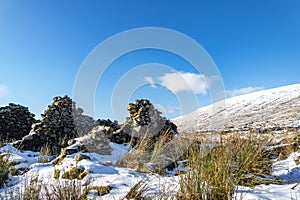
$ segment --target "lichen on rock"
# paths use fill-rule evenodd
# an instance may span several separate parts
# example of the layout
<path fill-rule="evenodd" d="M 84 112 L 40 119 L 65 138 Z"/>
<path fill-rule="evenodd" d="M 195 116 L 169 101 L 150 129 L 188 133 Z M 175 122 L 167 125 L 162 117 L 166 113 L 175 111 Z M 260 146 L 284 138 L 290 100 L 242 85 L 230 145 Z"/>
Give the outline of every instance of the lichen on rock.
<path fill-rule="evenodd" d="M 123 131 L 131 136 L 131 142 L 132 146 L 135 146 L 141 138 L 145 138 L 145 137 L 149 138 L 155 142 L 160 136 L 167 133 L 169 136 L 170 141 L 177 132 L 177 126 L 169 120 L 162 116 L 161 117 L 161 112 L 154 108 L 153 104 L 148 100 L 145 99 L 135 100 L 135 103 L 131 103 L 128 105 L 128 109 L 130 116 L 126 121 L 123 127 Z"/>
<path fill-rule="evenodd" d="M 81 169 L 79 168 L 74 167 L 72 168 L 68 171 L 65 172 L 62 176 L 63 179 L 67 179 L 71 180 L 75 179 L 82 180 L 87 174 L 84 169 Z"/>

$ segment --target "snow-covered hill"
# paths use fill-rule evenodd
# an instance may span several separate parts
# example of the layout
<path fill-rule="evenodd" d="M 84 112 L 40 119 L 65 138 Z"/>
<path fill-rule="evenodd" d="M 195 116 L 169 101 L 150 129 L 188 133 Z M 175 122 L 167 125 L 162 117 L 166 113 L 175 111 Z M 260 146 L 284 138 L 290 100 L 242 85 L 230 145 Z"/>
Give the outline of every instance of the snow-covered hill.
<path fill-rule="evenodd" d="M 246 127 L 260 128 L 269 127 L 274 127 L 278 126 L 283 127 L 289 126 L 296 127 L 300 127 L 300 84 L 295 84 L 277 88 L 259 91 L 243 95 L 230 98 L 205 107 L 200 108 L 192 113 L 176 118 L 172 120 L 178 127 L 180 131 L 191 132 L 213 130 L 223 130 L 229 127 L 239 129 Z"/>

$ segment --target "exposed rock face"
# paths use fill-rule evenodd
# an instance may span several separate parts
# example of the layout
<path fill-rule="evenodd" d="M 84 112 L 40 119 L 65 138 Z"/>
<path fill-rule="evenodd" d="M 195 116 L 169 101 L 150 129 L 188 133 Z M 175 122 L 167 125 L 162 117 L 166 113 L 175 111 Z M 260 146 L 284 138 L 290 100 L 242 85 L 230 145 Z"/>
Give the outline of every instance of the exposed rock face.
<path fill-rule="evenodd" d="M 0 108 L 0 140 L 3 141 L 8 141 L 19 140 L 30 132 L 30 131 L 32 124 L 36 122 L 34 118 L 34 114 L 30 113 L 27 107 L 11 103 L 8 106 Z"/>
<path fill-rule="evenodd" d="M 154 108 L 154 107 L 150 101 L 145 99 L 140 99 L 135 102 L 128 105 L 128 110 L 131 118 L 127 118 L 125 123 L 122 129 L 125 133 L 131 136 L 131 141 L 133 146 L 135 146 L 140 138 L 145 137 L 151 138 L 155 142 L 162 134 L 168 134 L 170 141 L 177 132 L 177 128 L 175 124 L 165 118 L 161 116 L 161 112 Z"/>
<path fill-rule="evenodd" d="M 134 122 L 141 126 L 148 125 L 151 121 L 150 117 L 150 112 L 148 111 L 153 111 L 153 105 L 148 101 L 150 100 L 142 99 L 140 100 L 136 100 L 136 102 L 135 103 L 131 103 L 128 105 L 128 109 L 131 119 L 135 121 Z M 153 112 L 151 113 L 152 115 L 153 113 Z"/>
<path fill-rule="evenodd" d="M 86 146 L 87 150 L 91 152 L 96 152 L 100 154 L 110 154 L 111 150 L 109 143 L 110 142 L 121 144 L 131 142 L 131 146 L 135 146 L 141 138 L 145 138 L 149 139 L 150 143 L 155 143 L 161 135 L 167 136 L 166 142 L 172 140 L 177 131 L 177 126 L 165 118 L 161 116 L 161 112 L 154 108 L 154 106 L 147 100 L 142 99 L 136 101 L 135 104 L 129 104 L 128 108 L 130 115 L 126 120 L 124 125 L 120 126 L 117 121 L 112 122 L 111 120 L 97 120 L 97 126 L 93 128 L 93 130 L 89 132 L 88 136 L 94 141 L 87 145 Z"/>
<path fill-rule="evenodd" d="M 25 136 L 21 141 L 15 144 L 20 146 L 19 148 L 26 150 L 39 151 L 42 146 L 48 145 L 50 146 L 54 154 L 59 153 L 62 148 L 67 146 L 67 142 L 71 139 L 76 137 L 77 133 L 74 121 L 72 114 L 72 100 L 67 96 L 63 97 L 57 97 L 53 98 L 53 103 L 50 105 L 48 107 L 42 115 L 42 120 L 39 122 L 33 125 L 29 135 Z"/>
<path fill-rule="evenodd" d="M 140 139 L 146 137 L 154 143 L 162 134 L 166 135 L 171 140 L 177 131 L 177 127 L 172 122 L 161 116 L 161 114 L 149 101 L 144 99 L 138 100 L 133 104 L 129 104 L 128 109 L 130 116 L 126 120 L 125 124 L 120 126 L 117 121 L 112 122 L 111 120 L 98 120 L 96 121 L 91 117 L 83 115 L 83 110 L 80 108 L 76 108 L 76 106 L 72 99 L 67 96 L 63 97 L 57 97 L 53 98 L 53 102 L 45 111 L 42 115 L 42 119 L 33 125 L 30 133 L 14 144 L 16 146 L 21 149 L 26 150 L 39 151 L 42 147 L 48 145 L 51 149 L 53 154 L 59 154 L 61 149 L 71 145 L 69 141 L 73 138 L 88 134 L 93 141 L 93 145 L 85 147 L 90 151 L 97 152 L 101 154 L 111 154 L 111 149 L 108 142 L 112 142 L 120 144 L 131 142 L 131 146 L 135 146 Z"/>
<path fill-rule="evenodd" d="M 112 142 L 119 144 L 127 143 L 129 142 L 131 138 L 130 135 L 123 131 L 125 130 L 119 125 L 117 121 L 112 122 L 112 121 L 108 119 L 109 120 L 97 120 L 97 124 L 102 127 L 104 127 L 103 131 L 107 138 Z"/>
<path fill-rule="evenodd" d="M 98 119 L 97 121 L 97 125 L 103 126 L 105 127 L 109 127 L 113 129 L 113 131 L 115 131 L 121 128 L 120 127 L 120 126 L 116 120 L 113 122 L 109 119 L 106 120 L 102 119 Z"/>

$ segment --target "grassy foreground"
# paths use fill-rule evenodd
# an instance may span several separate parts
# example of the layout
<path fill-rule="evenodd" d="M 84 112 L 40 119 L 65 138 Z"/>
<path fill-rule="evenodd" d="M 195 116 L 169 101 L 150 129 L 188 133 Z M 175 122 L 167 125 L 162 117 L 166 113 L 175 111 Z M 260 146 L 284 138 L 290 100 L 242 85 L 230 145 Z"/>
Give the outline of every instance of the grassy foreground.
<path fill-rule="evenodd" d="M 146 139 L 142 139 L 136 147 L 135 151 L 129 153 L 120 163 L 126 167 L 134 167 L 138 171 L 146 173 L 158 173 L 163 175 L 164 167 L 169 163 L 177 160 L 186 160 L 185 165 L 186 170 L 176 172 L 179 176 L 179 191 L 171 198 L 180 200 L 187 199 L 198 199 L 202 200 L 217 199 L 234 199 L 234 193 L 238 186 L 244 186 L 253 187 L 260 184 L 280 183 L 280 181 L 271 176 L 272 163 L 271 158 L 282 159 L 287 155 L 298 150 L 299 143 L 298 132 L 294 132 L 291 134 L 282 134 L 279 138 L 275 138 L 269 134 L 248 133 L 247 136 L 238 134 L 217 135 L 219 138 L 218 142 L 214 142 L 208 137 L 197 137 L 190 140 L 190 142 L 183 137 L 179 140 L 169 142 L 167 137 L 163 135 L 155 144 Z M 7 191 L 7 195 L 6 199 L 11 199 L 16 196 L 18 200 L 33 199 L 87 199 L 88 192 L 92 190 L 98 192 L 100 196 L 107 194 L 111 188 L 102 187 L 96 188 L 89 188 L 89 186 L 82 186 L 77 180 L 63 181 L 59 181 L 54 185 L 45 185 L 34 177 L 18 191 Z M 123 199 L 152 199 L 147 196 L 147 189 L 148 185 L 140 181 L 129 190 Z M 0 183 L 4 184 L 10 172 L 11 167 L 6 157 L 0 156 Z M 157 199 L 170 199 L 170 197 L 163 196 Z M 47 162 L 47 159 L 39 159 L 39 162 Z M 151 169 L 146 163 L 152 163 Z M 40 155 L 47 155 L 47 150 Z M 275 148 L 268 148 L 271 146 L 280 146 Z M 180 154 L 182 157 L 175 157 Z"/>

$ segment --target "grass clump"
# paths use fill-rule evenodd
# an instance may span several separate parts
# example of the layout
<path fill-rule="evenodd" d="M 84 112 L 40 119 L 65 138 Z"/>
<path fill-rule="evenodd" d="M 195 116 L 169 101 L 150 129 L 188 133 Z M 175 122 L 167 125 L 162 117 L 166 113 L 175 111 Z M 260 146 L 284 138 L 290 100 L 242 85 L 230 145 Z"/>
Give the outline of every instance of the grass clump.
<path fill-rule="evenodd" d="M 272 166 L 268 156 L 265 152 L 265 144 L 257 140 L 251 139 L 242 139 L 238 136 L 229 138 L 226 142 L 221 143 L 219 146 L 210 148 L 208 152 L 205 146 L 205 141 L 199 146 L 195 141 L 188 151 L 187 155 L 189 160 L 188 165 L 188 171 L 184 174 L 180 175 L 180 190 L 177 196 L 178 199 L 231 199 L 235 190 L 238 185 L 243 185 L 252 187 L 258 184 L 261 184 L 261 178 L 265 175 L 269 174 Z"/>
<path fill-rule="evenodd" d="M 86 192 L 87 188 L 81 185 L 80 182 L 79 182 L 75 180 L 67 181 L 61 180 L 56 183 L 56 184 L 48 186 L 45 185 L 44 190 L 43 198 L 40 198 L 40 200 L 44 199 L 49 200 L 85 200 L 87 199 L 87 195 Z"/>
<path fill-rule="evenodd" d="M 175 140 L 170 140 L 170 133 L 168 129 L 157 138 L 155 139 L 147 136 L 147 133 L 137 141 L 132 152 L 128 152 L 122 160 L 118 161 L 117 165 L 123 167 L 132 168 L 139 172 L 150 173 L 154 172 L 155 173 L 164 174 L 167 166 L 176 161 L 179 157 L 179 155 L 182 155 L 184 151 L 180 148 L 184 146 L 183 141 Z"/>
<path fill-rule="evenodd" d="M 52 153 L 50 152 L 52 152 L 49 145 L 46 144 L 45 146 L 41 147 L 41 148 L 38 158 L 38 163 L 48 163 L 49 161 L 49 155 L 50 157 Z"/>
<path fill-rule="evenodd" d="M 83 170 L 85 169 L 81 169 L 79 168 L 74 167 L 72 168 L 68 171 L 65 172 L 62 176 L 63 179 L 68 179 L 70 180 L 75 179 L 82 180 L 87 174 L 88 173 Z"/>
<path fill-rule="evenodd" d="M 8 158 L 4 157 L 6 156 L 0 155 L 0 187 L 2 187 L 4 183 L 8 178 L 9 171 L 10 167 L 10 164 L 8 162 Z"/>
<path fill-rule="evenodd" d="M 87 200 L 87 188 L 83 186 L 76 180 L 59 180 L 53 184 L 47 184 L 42 182 L 44 181 L 37 176 L 32 177 L 27 181 L 25 181 L 23 186 L 16 190 L 12 190 L 5 199 L 31 200 Z"/>
<path fill-rule="evenodd" d="M 41 191 L 42 188 L 41 181 L 40 182 L 38 176 L 35 177 L 30 179 L 29 184 L 26 182 L 25 182 L 23 194 L 22 191 L 19 195 L 19 199 L 25 200 L 40 199 Z"/>
<path fill-rule="evenodd" d="M 87 172 L 85 171 L 83 172 L 78 175 L 78 179 L 81 180 L 85 177 L 87 176 Z"/>
<path fill-rule="evenodd" d="M 145 197 L 145 193 L 148 186 L 147 184 L 143 184 L 143 179 L 139 181 L 134 185 L 132 186 L 134 187 L 131 187 L 127 194 L 122 198 L 122 200 L 129 199 L 143 199 Z"/>

